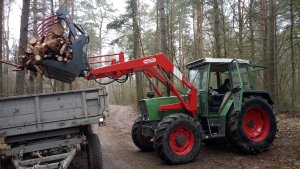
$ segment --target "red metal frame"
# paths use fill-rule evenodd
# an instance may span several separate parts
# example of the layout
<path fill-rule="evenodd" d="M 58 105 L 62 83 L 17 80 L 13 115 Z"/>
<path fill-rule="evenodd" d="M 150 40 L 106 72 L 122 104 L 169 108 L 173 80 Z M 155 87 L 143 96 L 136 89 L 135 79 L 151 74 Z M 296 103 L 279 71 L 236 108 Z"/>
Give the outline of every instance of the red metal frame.
<path fill-rule="evenodd" d="M 103 55 L 97 56 L 91 56 L 87 58 L 91 59 L 114 56 L 118 56 L 118 59 L 113 58 L 110 60 L 101 61 L 97 62 L 91 62 L 88 64 L 95 64 L 110 63 L 110 65 L 90 70 L 88 74 L 85 77 L 85 79 L 89 80 L 108 77 L 117 79 L 125 75 L 130 74 L 136 72 L 143 72 L 149 79 L 154 77 L 165 86 L 169 86 L 174 95 L 177 96 L 180 102 L 178 103 L 163 105 L 160 106 L 160 111 L 168 111 L 175 110 L 184 109 L 191 113 L 192 117 L 195 117 L 197 112 L 197 90 L 163 53 L 161 53 L 141 58 L 130 60 L 125 62 L 124 57 L 124 53 L 122 52 L 118 54 Z M 166 74 L 172 74 L 182 81 L 181 82 L 190 89 L 190 91 L 188 94 L 188 100 L 186 103 L 183 98 L 177 90 L 173 83 L 169 80 Z M 154 90 L 158 96 L 162 96 L 157 87 L 153 85 Z"/>
<path fill-rule="evenodd" d="M 47 36 L 51 35 L 51 26 L 59 22 L 58 21 L 57 15 L 53 15 L 45 19 L 38 25 L 37 30 L 37 36 L 39 41 L 41 40 L 43 36 Z"/>

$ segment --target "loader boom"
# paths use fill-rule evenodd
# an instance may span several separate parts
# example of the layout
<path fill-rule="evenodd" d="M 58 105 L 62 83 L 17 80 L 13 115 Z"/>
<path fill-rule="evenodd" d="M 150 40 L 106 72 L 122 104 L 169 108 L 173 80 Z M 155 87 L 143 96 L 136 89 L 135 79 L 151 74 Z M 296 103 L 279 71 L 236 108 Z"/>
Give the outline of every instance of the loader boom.
<path fill-rule="evenodd" d="M 143 72 L 148 79 L 155 78 L 161 83 L 165 86 L 169 86 L 173 94 L 179 99 L 179 103 L 163 105 L 160 106 L 160 111 L 169 111 L 181 109 L 186 110 L 191 116 L 195 117 L 197 112 L 197 90 L 187 79 L 174 65 L 165 55 L 161 53 L 127 61 L 124 60 L 124 53 L 122 52 L 118 54 L 97 56 L 92 56 L 88 57 L 89 59 L 98 58 L 109 56 L 118 55 L 119 59 L 112 59 L 109 61 L 89 62 L 90 65 L 94 64 L 98 64 L 110 62 L 110 66 L 99 67 L 101 68 L 90 69 L 84 79 L 90 80 L 94 80 L 107 77 L 111 79 L 118 79 L 125 75 L 127 76 L 137 72 Z M 185 101 L 172 82 L 168 77 L 167 74 L 172 74 L 180 80 L 184 85 L 190 89 L 188 96 L 188 101 Z M 162 95 L 156 86 L 152 82 L 152 87 L 158 96 L 162 96 Z"/>

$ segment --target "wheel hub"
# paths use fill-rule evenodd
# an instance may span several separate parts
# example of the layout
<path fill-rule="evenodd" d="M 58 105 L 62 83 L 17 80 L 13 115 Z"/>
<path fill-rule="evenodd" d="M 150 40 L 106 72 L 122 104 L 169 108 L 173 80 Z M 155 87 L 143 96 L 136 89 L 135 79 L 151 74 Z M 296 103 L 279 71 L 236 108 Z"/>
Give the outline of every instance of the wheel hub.
<path fill-rule="evenodd" d="M 247 122 L 247 126 L 252 129 L 253 127 L 254 129 L 254 123 L 252 119 Z"/>
<path fill-rule="evenodd" d="M 256 142 L 260 142 L 266 139 L 270 131 L 270 123 L 269 118 L 266 111 L 265 111 L 263 107 L 258 107 L 260 108 L 250 108 L 246 113 L 245 111 L 244 117 L 242 122 L 244 134 L 252 141 Z"/>
<path fill-rule="evenodd" d="M 172 131 L 170 137 L 170 147 L 174 154 L 181 156 L 187 155 L 193 148 L 194 144 L 194 135 L 191 129 L 185 126 L 179 126 Z"/>
<path fill-rule="evenodd" d="M 176 141 L 176 142 L 179 146 L 183 146 L 186 142 L 186 140 L 184 136 L 177 136 Z"/>

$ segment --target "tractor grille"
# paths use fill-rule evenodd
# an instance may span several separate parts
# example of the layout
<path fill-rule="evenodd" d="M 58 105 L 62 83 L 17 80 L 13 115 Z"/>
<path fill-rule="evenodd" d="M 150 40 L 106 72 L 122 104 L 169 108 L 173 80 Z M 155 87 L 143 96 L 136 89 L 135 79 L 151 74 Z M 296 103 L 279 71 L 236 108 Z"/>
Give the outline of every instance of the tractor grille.
<path fill-rule="evenodd" d="M 149 115 L 148 114 L 146 103 L 144 100 L 140 100 L 142 101 L 139 101 L 140 112 L 141 112 L 142 117 Z"/>

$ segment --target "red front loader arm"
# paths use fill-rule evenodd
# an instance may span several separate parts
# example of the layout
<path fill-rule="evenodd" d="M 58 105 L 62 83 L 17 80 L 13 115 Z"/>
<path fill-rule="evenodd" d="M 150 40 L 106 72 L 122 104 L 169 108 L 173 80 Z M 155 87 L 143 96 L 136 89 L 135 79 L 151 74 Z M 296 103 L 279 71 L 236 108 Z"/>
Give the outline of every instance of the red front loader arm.
<path fill-rule="evenodd" d="M 89 64 L 96 64 L 106 62 L 110 62 L 111 65 L 99 68 L 89 70 L 89 73 L 85 77 L 85 79 L 89 80 L 108 77 L 113 79 L 117 79 L 125 75 L 131 74 L 135 72 L 142 72 L 149 78 L 155 78 L 165 86 L 169 86 L 174 95 L 177 96 L 180 102 L 179 103 L 163 105 L 160 106 L 160 111 L 169 111 L 173 110 L 184 109 L 188 111 L 194 118 L 197 111 L 197 90 L 163 53 L 162 53 L 140 58 L 131 60 L 124 62 L 124 54 L 121 52 L 120 54 L 116 54 L 99 56 L 93 56 L 88 58 L 97 58 L 107 56 L 119 55 L 119 60 L 113 59 L 111 61 L 90 62 Z M 172 74 L 178 78 L 182 83 L 190 89 L 190 91 L 188 94 L 188 100 L 186 103 L 173 84 L 168 77 L 167 74 Z M 157 87 L 153 86 L 154 90 L 158 96 L 162 96 Z"/>

